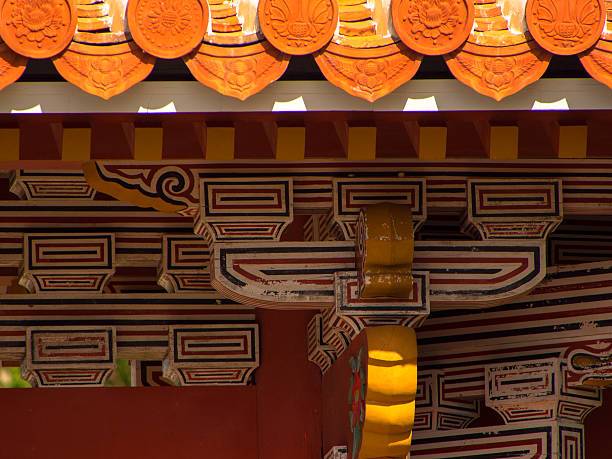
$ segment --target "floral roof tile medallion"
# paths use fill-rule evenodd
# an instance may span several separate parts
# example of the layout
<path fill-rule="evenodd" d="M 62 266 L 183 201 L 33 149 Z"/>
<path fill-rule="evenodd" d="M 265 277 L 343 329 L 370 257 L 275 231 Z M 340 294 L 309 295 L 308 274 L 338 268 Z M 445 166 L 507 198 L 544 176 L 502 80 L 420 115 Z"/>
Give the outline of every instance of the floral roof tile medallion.
<path fill-rule="evenodd" d="M 147 77 L 153 69 L 155 58 L 141 50 L 132 40 L 126 42 L 103 46 L 99 46 L 82 43 L 72 42 L 67 50 L 53 59 L 54 64 L 59 73 L 67 80 L 88 93 L 107 99 L 126 90 Z"/>
<path fill-rule="evenodd" d="M 77 18 L 76 9 L 73 1 L 67 0 L 0 0 L 0 34 L 8 46 L 17 53 L 27 57 L 43 59 L 55 56 L 66 48 L 72 39 L 77 27 Z"/>
<path fill-rule="evenodd" d="M 585 52 L 580 55 L 580 61 L 587 72 L 595 79 L 612 89 L 612 33 L 605 29 L 601 37 L 594 47 Z M 609 10 L 612 10 L 612 1 L 606 1 Z"/>
<path fill-rule="evenodd" d="M 195 51 L 184 58 L 185 63 L 195 78 L 203 84 L 223 94 L 243 100 L 258 92 L 277 79 L 285 72 L 289 62 L 289 56 L 277 50 L 266 41 L 262 41 L 235 47 L 222 46 L 204 43 Z"/>
<path fill-rule="evenodd" d="M 208 25 L 209 12 L 206 0 L 132 0 L 128 3 L 127 16 L 129 28 L 134 41 L 146 52 L 160 58 L 172 59 L 181 57 L 192 51 L 202 42 Z"/>
<path fill-rule="evenodd" d="M 502 1 L 490 2 L 478 0 L 475 3 L 475 25 L 466 43 L 459 49 L 444 56 L 449 69 L 457 79 L 481 94 L 500 100 L 519 91 L 526 86 L 538 80 L 546 70 L 550 61 L 551 54 L 540 47 L 531 39 L 526 31 L 509 31 L 507 19 L 502 15 Z"/>
<path fill-rule="evenodd" d="M 551 53 L 562 55 L 571 55 L 580 53 L 592 47 L 598 40 L 604 27 L 606 19 L 606 10 L 603 0 L 528 0 L 526 8 L 526 20 L 530 33 L 539 45 Z"/>
<path fill-rule="evenodd" d="M 258 7 L 259 22 L 263 33 L 273 46 L 285 53 L 293 55 L 304 55 L 312 53 L 321 49 L 331 40 L 338 24 L 338 5 L 336 0 L 260 0 Z"/>
<path fill-rule="evenodd" d="M 19 79 L 25 70 L 27 61 L 29 59 L 17 54 L 13 51 L 4 43 L 0 43 L 0 90 Z"/>
<path fill-rule="evenodd" d="M 466 41 L 472 28 L 474 19 L 474 5 L 472 0 L 392 0 L 391 7 L 392 18 L 395 29 L 402 42 L 415 51 L 427 55 L 441 55 L 454 51 Z"/>
<path fill-rule="evenodd" d="M 350 94 L 372 102 L 388 94 L 412 78 L 416 73 L 422 61 L 422 55 L 416 53 L 400 42 L 394 42 L 393 40 L 374 37 L 368 41 L 372 46 L 360 48 L 331 42 L 322 52 L 315 54 L 315 60 L 327 80 Z M 374 46 L 375 41 L 378 46 Z"/>

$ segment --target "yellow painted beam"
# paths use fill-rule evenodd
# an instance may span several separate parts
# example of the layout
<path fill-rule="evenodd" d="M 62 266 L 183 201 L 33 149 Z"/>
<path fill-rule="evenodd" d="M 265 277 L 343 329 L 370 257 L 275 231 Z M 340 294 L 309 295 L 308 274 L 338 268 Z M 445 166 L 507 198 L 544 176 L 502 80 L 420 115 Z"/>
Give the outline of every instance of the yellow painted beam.
<path fill-rule="evenodd" d="M 276 160 L 303 160 L 305 155 L 305 145 L 306 131 L 304 127 L 277 127 L 276 144 Z"/>
<path fill-rule="evenodd" d="M 158 161 L 162 159 L 163 133 L 163 128 L 138 127 L 134 129 L 134 160 L 154 161 Z"/>
<path fill-rule="evenodd" d="M 491 126 L 489 133 L 489 157 L 492 159 L 505 160 L 518 158 L 519 134 L 518 126 Z"/>
<path fill-rule="evenodd" d="M 584 125 L 577 125 L 575 126 L 559 126 L 559 150 L 558 154 L 559 158 L 574 158 L 578 159 L 587 157 L 588 126 Z"/>
<path fill-rule="evenodd" d="M 348 127 L 348 159 L 355 160 L 373 160 L 376 156 L 376 127 Z"/>
<path fill-rule="evenodd" d="M 0 161 L 16 161 L 20 159 L 20 128 L 6 128 L 4 129 L 0 129 Z"/>
<path fill-rule="evenodd" d="M 419 126 L 419 159 L 426 160 L 444 160 L 446 157 L 447 135 L 447 127 L 427 126 Z"/>
<path fill-rule="evenodd" d="M 230 160 L 234 159 L 235 130 L 233 127 L 208 127 L 206 131 L 206 160 Z"/>
<path fill-rule="evenodd" d="M 62 136 L 62 160 L 67 161 L 87 161 L 90 159 L 91 149 L 91 128 L 64 128 Z"/>

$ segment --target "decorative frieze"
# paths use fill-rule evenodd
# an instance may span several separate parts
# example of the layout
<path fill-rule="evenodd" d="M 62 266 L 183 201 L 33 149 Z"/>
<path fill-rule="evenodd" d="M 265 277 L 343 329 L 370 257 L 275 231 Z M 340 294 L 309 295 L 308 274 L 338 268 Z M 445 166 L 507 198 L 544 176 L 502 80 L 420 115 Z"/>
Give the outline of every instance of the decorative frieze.
<path fill-rule="evenodd" d="M 261 307 L 292 308 L 299 307 L 325 308 L 334 305 L 334 272 L 355 271 L 355 250 L 353 241 L 331 242 L 243 243 L 216 243 L 211 265 L 211 283 L 218 291 L 239 302 Z M 518 241 L 514 242 L 494 241 L 475 242 L 467 241 L 442 242 L 438 241 L 415 241 L 414 270 L 429 272 L 430 290 L 430 301 L 432 307 L 451 308 L 458 306 L 473 308 L 504 303 L 534 288 L 545 276 L 545 250 L 543 241 Z"/>
<path fill-rule="evenodd" d="M 468 231 L 472 228 L 479 233 L 482 239 L 540 239 L 545 238 L 556 229 L 563 219 L 562 184 L 560 180 L 509 180 L 505 179 L 473 180 L 467 182 L 467 211 L 466 222 Z"/>
<path fill-rule="evenodd" d="M 66 318 L 70 317 L 70 325 L 80 329 L 92 325 L 92 321 L 101 327 L 115 327 L 117 331 L 117 346 L 119 359 L 162 361 L 168 354 L 168 328 L 170 324 L 177 326 L 191 326 L 221 322 L 230 327 L 239 327 L 245 323 L 254 323 L 255 319 L 252 308 L 235 303 L 215 293 L 204 292 L 189 296 L 166 293 L 149 294 L 145 293 L 119 294 L 106 293 L 99 295 L 69 292 L 59 292 L 53 295 L 35 295 L 13 294 L 3 295 L 1 299 L 2 309 L 0 316 L 0 360 L 21 360 L 25 352 L 25 335 L 27 329 L 48 326 L 60 328 L 66 324 Z"/>
<path fill-rule="evenodd" d="M 15 170 L 11 172 L 10 181 L 10 191 L 23 200 L 39 200 L 43 199 L 48 200 L 79 199 L 90 200 L 94 197 L 95 191 L 87 182 L 82 173 L 75 171 L 37 171 Z"/>
<path fill-rule="evenodd" d="M 443 372 L 437 371 L 419 371 L 415 403 L 416 407 L 413 431 L 434 431 L 462 429 L 479 416 L 479 406 L 476 401 L 464 400 L 460 398 L 450 398 L 445 388 L 445 378 Z"/>
<path fill-rule="evenodd" d="M 33 386 L 45 387 L 103 386 L 106 379 L 115 367 L 117 362 L 116 339 L 116 333 L 114 327 L 96 327 L 88 326 L 75 328 L 66 326 L 57 327 L 35 327 L 26 329 L 26 352 L 22 367 L 22 377 L 30 382 Z"/>
<path fill-rule="evenodd" d="M 361 208 L 381 202 L 392 202 L 411 205 L 416 232 L 426 219 L 428 211 L 460 213 L 467 211 L 467 179 L 491 182 L 491 177 L 504 181 L 516 180 L 517 176 L 530 176 L 549 177 L 546 181 L 562 180 L 562 215 L 595 215 L 610 214 L 612 195 L 612 179 L 601 172 L 612 166 L 605 162 L 578 162 L 559 159 L 534 161 L 486 162 L 474 167 L 476 163 L 395 161 L 376 157 L 376 161 L 346 162 L 310 162 L 300 165 L 299 173 L 291 171 L 295 164 L 278 161 L 207 163 L 200 161 L 186 161 L 179 164 L 107 161 L 88 162 L 84 167 L 88 182 L 99 191 L 143 207 L 151 207 L 166 212 L 176 212 L 194 216 L 199 205 L 199 184 L 200 180 L 243 177 L 245 181 L 250 177 L 276 177 L 291 178 L 293 185 L 293 207 L 295 212 L 325 214 L 332 208 L 336 221 L 351 238 Z M 336 192 L 338 188 L 346 191 L 340 195 Z M 576 175 L 577 166 L 581 173 Z"/>
<path fill-rule="evenodd" d="M 547 419 L 572 421 L 581 423 L 589 412 L 601 405 L 600 390 L 593 388 L 568 386 L 565 371 L 566 366 L 558 358 L 517 364 L 508 364 L 486 367 L 485 371 L 486 379 L 486 404 L 500 413 L 507 423 Z"/>
<path fill-rule="evenodd" d="M 415 431 L 410 452 L 410 458 L 429 459 L 452 458 L 471 459 L 476 459 L 484 457 L 515 457 L 535 459 L 547 459 L 557 457 L 563 459 L 584 459 L 583 439 L 584 431 L 582 427 L 577 427 L 560 422 L 552 421 L 547 423 L 537 422 L 527 422 L 517 423 L 510 426 L 496 426 L 481 428 L 468 428 L 442 434 L 435 431 Z"/>
<path fill-rule="evenodd" d="M 293 188 L 291 179 L 283 178 L 249 178 L 239 179 L 226 178 L 217 180 L 211 179 L 205 179 L 200 182 L 200 213 L 196 219 L 195 228 L 196 234 L 206 235 L 211 242 L 226 241 L 246 241 L 279 240 L 283 231 L 293 219 Z"/>
<path fill-rule="evenodd" d="M 106 233 L 95 233 L 91 234 L 81 233 L 69 234 L 41 233 L 43 234 L 25 234 L 24 239 L 24 262 L 19 283 L 30 291 L 40 293 L 49 293 L 65 291 L 82 292 L 102 292 L 106 283 L 114 272 L 115 248 L 114 234 Z"/>
<path fill-rule="evenodd" d="M 170 326 L 169 331 L 169 353 L 163 364 L 163 377 L 176 385 L 220 385 L 231 384 L 246 385 L 249 381 L 250 376 L 259 365 L 259 336 L 258 325 L 253 322 L 235 323 L 225 324 L 221 322 L 196 326 Z"/>
<path fill-rule="evenodd" d="M 612 296 L 612 267 L 609 261 L 548 269 L 547 278 L 528 294 L 504 305 L 490 310 L 476 310 L 469 312 L 458 310 L 448 310 L 441 314 L 434 312 L 419 330 L 420 368 L 425 369 L 443 368 L 454 371 L 466 371 L 475 366 L 482 367 L 503 360 L 517 363 L 563 356 L 569 347 L 609 342 L 611 330 L 609 322 L 611 317 L 610 300 Z M 469 372 L 459 377 L 472 378 L 478 374 Z"/>
<path fill-rule="evenodd" d="M 200 237 L 187 235 L 164 235 L 162 239 L 162 260 L 159 269 L 158 283 L 171 293 L 184 292 L 211 291 L 209 266 L 210 258 L 210 249 L 207 241 Z"/>

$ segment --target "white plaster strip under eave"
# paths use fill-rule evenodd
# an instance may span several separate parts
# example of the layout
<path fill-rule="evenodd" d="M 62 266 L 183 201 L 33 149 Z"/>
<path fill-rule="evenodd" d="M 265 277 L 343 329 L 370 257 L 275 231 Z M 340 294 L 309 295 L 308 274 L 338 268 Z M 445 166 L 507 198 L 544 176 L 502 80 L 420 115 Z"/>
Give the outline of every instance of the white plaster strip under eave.
<path fill-rule="evenodd" d="M 481 95 L 456 80 L 414 80 L 405 84 L 387 96 L 371 103 L 348 94 L 325 81 L 277 81 L 245 101 L 222 95 L 197 82 L 142 82 L 107 101 L 84 92 L 72 84 L 61 82 L 31 82 L 15 83 L 0 91 L 0 113 L 149 113 L 172 112 L 182 113 L 213 112 L 334 111 L 410 111 L 414 112 L 435 111 L 552 110 L 593 110 L 612 109 L 612 90 L 593 79 L 542 79 L 500 102 Z"/>

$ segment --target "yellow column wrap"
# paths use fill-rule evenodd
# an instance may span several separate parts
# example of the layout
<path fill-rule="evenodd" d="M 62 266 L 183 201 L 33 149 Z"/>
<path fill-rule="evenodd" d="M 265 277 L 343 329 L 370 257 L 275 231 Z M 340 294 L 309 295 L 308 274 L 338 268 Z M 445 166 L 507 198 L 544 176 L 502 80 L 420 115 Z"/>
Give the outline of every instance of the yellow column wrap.
<path fill-rule="evenodd" d="M 410 448 L 412 429 L 414 421 L 417 378 L 417 356 L 416 337 L 413 329 L 399 326 L 383 326 L 366 329 L 368 354 L 366 403 L 365 418 L 363 426 L 361 446 L 358 459 L 391 458 L 406 458 Z"/>

